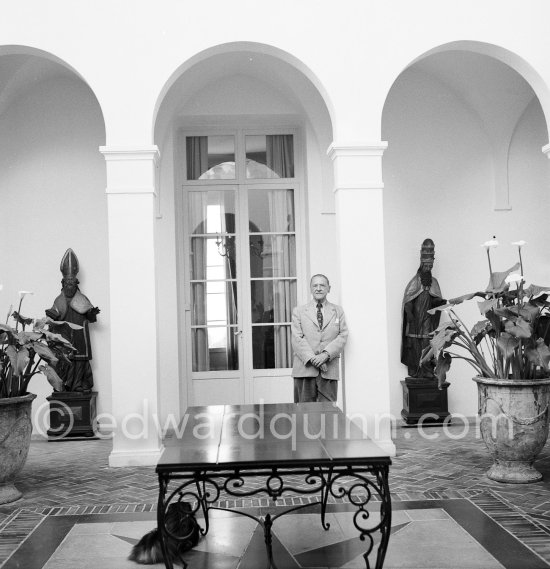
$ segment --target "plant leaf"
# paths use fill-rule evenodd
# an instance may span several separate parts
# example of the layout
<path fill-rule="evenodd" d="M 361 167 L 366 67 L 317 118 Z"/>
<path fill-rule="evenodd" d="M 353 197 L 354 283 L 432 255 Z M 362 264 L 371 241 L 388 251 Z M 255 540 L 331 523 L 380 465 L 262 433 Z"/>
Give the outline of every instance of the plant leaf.
<path fill-rule="evenodd" d="M 5 352 L 8 356 L 15 376 L 20 376 L 23 372 L 30 358 L 28 348 L 22 347 L 18 351 L 14 345 L 9 345 L 5 350 Z"/>
<path fill-rule="evenodd" d="M 489 283 L 486 292 L 499 293 L 507 289 L 508 285 L 505 281 L 506 277 L 511 273 L 516 271 L 520 268 L 520 264 L 516 263 L 514 266 L 503 272 L 492 272 Z"/>
<path fill-rule="evenodd" d="M 497 308 L 498 304 L 498 299 L 492 298 L 491 298 L 482 302 L 478 302 L 478 306 L 481 314 L 485 315 L 489 310 Z"/>
<path fill-rule="evenodd" d="M 505 332 L 506 332 L 517 338 L 530 338 L 532 334 L 532 328 L 529 322 L 528 322 L 521 317 L 517 317 L 515 321 L 510 320 L 506 321 L 505 326 Z"/>
<path fill-rule="evenodd" d="M 42 333 L 47 340 L 51 342 L 56 343 L 64 344 L 65 347 L 75 349 L 69 341 L 60 334 L 54 333 L 47 330 L 43 330 Z"/>
<path fill-rule="evenodd" d="M 474 292 L 451 299 L 450 299 L 444 304 L 440 306 L 431 309 L 426 312 L 433 315 L 438 311 L 443 311 L 449 308 L 451 308 L 467 300 L 469 300 L 477 296 L 485 298 L 485 293 L 479 292 Z"/>
<path fill-rule="evenodd" d="M 52 324 L 57 326 L 66 324 L 71 328 L 76 330 L 80 330 L 83 329 L 83 326 L 75 324 L 71 322 L 67 321 L 58 321 L 54 320 L 49 317 L 45 317 L 43 320 L 48 324 Z"/>
<path fill-rule="evenodd" d="M 480 343 L 483 338 L 489 332 L 493 330 L 493 326 L 489 320 L 483 320 L 476 323 L 472 329 L 470 334 L 476 345 Z"/>
<path fill-rule="evenodd" d="M 542 368 L 547 371 L 549 370 L 550 358 L 550 348 L 545 344 L 543 340 L 539 338 L 537 341 L 535 348 L 530 348 L 525 350 L 525 354 L 529 362 L 533 364 Z"/>
<path fill-rule="evenodd" d="M 61 379 L 53 368 L 47 364 L 41 365 L 38 369 L 44 374 L 48 381 L 52 386 L 55 391 L 63 391 L 63 383 Z"/>
<path fill-rule="evenodd" d="M 496 343 L 497 347 L 503 355 L 506 360 L 513 355 L 515 350 L 519 346 L 520 342 L 519 339 L 506 332 L 502 332 L 497 339 Z"/>
<path fill-rule="evenodd" d="M 452 361 L 451 355 L 447 353 L 443 353 L 438 357 L 434 371 L 435 376 L 438 378 L 438 387 L 441 389 L 446 380 L 446 375 L 450 368 Z"/>
<path fill-rule="evenodd" d="M 44 344 L 40 342 L 33 342 L 32 347 L 38 355 L 46 360 L 52 364 L 57 363 L 58 359 L 54 353 L 49 347 Z"/>
<path fill-rule="evenodd" d="M 544 287 L 533 284 L 530 284 L 524 291 L 524 292 L 527 296 L 534 297 L 540 296 L 541 294 L 550 292 L 550 287 Z"/>
<path fill-rule="evenodd" d="M 41 333 L 33 332 L 22 331 L 17 334 L 17 338 L 18 342 L 22 345 L 24 345 L 35 340 L 37 340 L 41 337 Z"/>

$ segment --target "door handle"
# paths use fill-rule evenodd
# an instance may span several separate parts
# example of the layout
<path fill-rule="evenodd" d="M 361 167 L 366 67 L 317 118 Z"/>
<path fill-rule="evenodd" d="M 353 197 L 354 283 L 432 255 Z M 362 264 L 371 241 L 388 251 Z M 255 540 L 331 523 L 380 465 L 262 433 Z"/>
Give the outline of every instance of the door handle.
<path fill-rule="evenodd" d="M 238 336 L 242 335 L 242 330 L 238 330 L 240 331 L 235 331 L 234 334 L 236 336 Z"/>

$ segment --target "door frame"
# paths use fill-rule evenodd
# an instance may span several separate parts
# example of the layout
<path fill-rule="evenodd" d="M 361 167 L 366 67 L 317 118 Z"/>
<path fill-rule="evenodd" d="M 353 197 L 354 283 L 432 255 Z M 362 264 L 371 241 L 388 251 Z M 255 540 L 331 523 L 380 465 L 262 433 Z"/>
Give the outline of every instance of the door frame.
<path fill-rule="evenodd" d="M 214 380 L 223 377 L 232 382 L 226 375 L 232 372 L 192 372 L 191 349 L 191 339 L 188 335 L 191 306 L 189 281 L 188 220 L 185 208 L 187 193 L 190 189 L 236 187 L 236 226 L 241 260 L 237 274 L 239 284 L 237 297 L 240 304 L 239 330 L 251 329 L 250 298 L 250 269 L 243 254 L 246 246 L 243 231 L 248 232 L 248 216 L 247 205 L 249 188 L 267 189 L 271 187 L 290 188 L 294 189 L 297 297 L 298 302 L 307 295 L 307 236 L 306 232 L 307 218 L 305 183 L 305 155 L 303 129 L 295 122 L 291 125 L 284 125 L 271 120 L 255 122 L 237 120 L 220 126 L 220 121 L 202 121 L 179 125 L 175 133 L 175 170 L 176 192 L 175 200 L 176 214 L 178 313 L 178 334 L 181 406 L 196 405 L 193 382 Z M 244 176 L 239 177 L 240 165 L 244 164 L 246 154 L 244 146 L 245 135 L 259 135 L 279 134 L 294 134 L 294 179 L 248 179 Z M 232 134 L 235 138 L 236 179 L 218 180 L 186 180 L 186 167 L 185 138 L 189 136 L 215 136 Z M 254 370 L 252 360 L 252 338 L 246 344 L 241 333 L 239 337 L 239 357 L 241 369 L 235 372 L 243 383 L 244 403 L 255 402 L 255 380 L 282 378 L 290 378 L 290 368 Z M 198 379 L 196 373 L 202 373 Z"/>

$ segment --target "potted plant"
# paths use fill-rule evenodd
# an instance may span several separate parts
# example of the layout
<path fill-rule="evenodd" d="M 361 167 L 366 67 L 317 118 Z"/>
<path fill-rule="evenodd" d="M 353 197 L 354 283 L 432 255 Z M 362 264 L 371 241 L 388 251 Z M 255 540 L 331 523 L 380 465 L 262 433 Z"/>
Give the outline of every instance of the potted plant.
<path fill-rule="evenodd" d="M 550 350 L 548 346 L 550 323 L 550 304 L 547 299 L 550 288 L 533 285 L 525 286 L 523 273 L 522 248 L 526 243 L 522 240 L 512 244 L 518 248 L 519 262 L 505 272 L 492 272 L 491 250 L 499 244 L 494 238 L 484 244 L 488 258 L 490 279 L 485 291 L 472 293 L 450 300 L 443 306 L 433 309 L 445 312 L 448 318 L 434 331 L 429 347 L 422 354 L 422 361 L 435 360 L 435 371 L 440 387 L 447 385 L 446 376 L 453 359 L 459 358 L 468 362 L 476 372 L 474 379 L 478 386 L 480 425 L 482 437 L 493 457 L 493 464 L 487 473 L 488 477 L 499 482 L 526 483 L 540 480 L 543 476 L 532 466 L 548 438 L 550 390 Z M 478 307 L 483 318 L 469 329 L 455 310 L 455 306 L 476 297 L 481 298 Z"/>
<path fill-rule="evenodd" d="M 0 504 L 11 502 L 18 499 L 21 495 L 12 482 L 23 467 L 27 457 L 32 429 L 31 416 L 31 405 L 36 395 L 28 392 L 29 381 L 37 374 L 43 374 L 56 392 L 63 389 L 62 382 L 55 370 L 55 366 L 60 359 L 67 358 L 74 348 L 67 340 L 60 335 L 50 331 L 50 325 L 61 324 L 47 317 L 34 321 L 21 315 L 21 306 L 25 296 L 32 293 L 21 290 L 18 310 L 14 311 L 10 308 L 5 324 L 0 323 Z M 16 322 L 14 327 L 9 325 L 10 319 Z"/>

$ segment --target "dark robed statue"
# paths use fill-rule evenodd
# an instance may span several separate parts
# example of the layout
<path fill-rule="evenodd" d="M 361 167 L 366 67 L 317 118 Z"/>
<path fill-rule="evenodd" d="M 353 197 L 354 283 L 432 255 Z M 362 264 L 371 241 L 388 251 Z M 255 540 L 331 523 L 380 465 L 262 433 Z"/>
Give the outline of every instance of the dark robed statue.
<path fill-rule="evenodd" d="M 430 335 L 439 325 L 440 311 L 431 316 L 427 311 L 445 303 L 442 297 L 440 287 L 436 278 L 431 275 L 434 261 L 434 242 L 430 239 L 425 239 L 421 246 L 420 261 L 420 267 L 405 289 L 402 307 L 403 319 L 401 355 L 401 362 L 407 366 L 409 377 L 417 378 L 435 379 L 433 361 L 420 365 L 420 361 L 423 349 L 429 345 Z"/>
<path fill-rule="evenodd" d="M 88 323 L 96 321 L 96 317 L 100 310 L 92 305 L 88 298 L 80 292 L 78 286 L 79 282 L 76 276 L 79 270 L 78 260 L 73 250 L 69 248 L 64 255 L 61 261 L 60 267 L 63 277 L 61 282 L 62 286 L 61 294 L 54 300 L 53 306 L 45 311 L 47 316 L 57 321 L 61 320 L 82 326 L 82 329 L 73 329 L 68 324 L 64 324 L 52 327 L 52 331 L 60 334 L 73 344 L 76 350 L 70 357 L 70 361 L 59 360 L 56 366 L 56 372 L 62 380 L 66 391 L 77 392 L 88 392 L 92 390 L 93 384 L 93 376 L 90 362 L 92 355 Z"/>

